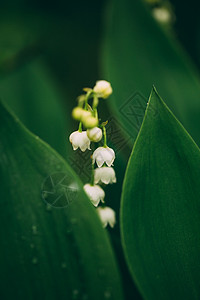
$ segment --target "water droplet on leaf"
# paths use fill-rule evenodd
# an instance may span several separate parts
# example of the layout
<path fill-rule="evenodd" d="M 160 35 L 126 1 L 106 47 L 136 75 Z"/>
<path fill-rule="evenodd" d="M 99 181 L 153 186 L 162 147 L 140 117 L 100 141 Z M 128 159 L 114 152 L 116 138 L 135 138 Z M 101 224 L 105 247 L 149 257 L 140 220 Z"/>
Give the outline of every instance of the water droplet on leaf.
<path fill-rule="evenodd" d="M 75 225 L 77 223 L 77 219 L 76 218 L 72 218 L 71 220 L 71 224 Z"/>
<path fill-rule="evenodd" d="M 38 260 L 35 256 L 32 260 L 33 265 L 34 264 L 37 264 L 38 262 Z"/>
<path fill-rule="evenodd" d="M 72 293 L 73 299 L 77 299 L 79 295 L 79 292 L 76 288 L 75 291 L 74 289 Z"/>
<path fill-rule="evenodd" d="M 72 228 L 68 228 L 67 230 L 67 234 L 70 234 L 72 232 Z"/>
<path fill-rule="evenodd" d="M 49 204 L 46 205 L 46 209 L 48 212 L 52 211 L 52 206 Z"/>
<path fill-rule="evenodd" d="M 110 299 L 111 297 L 111 292 L 109 291 L 105 291 L 104 294 L 105 299 Z"/>
<path fill-rule="evenodd" d="M 84 294 L 81 299 L 82 300 L 88 300 L 89 299 L 87 294 Z"/>
<path fill-rule="evenodd" d="M 67 268 L 67 265 L 64 261 L 61 265 L 62 268 L 65 269 Z"/>
<path fill-rule="evenodd" d="M 32 227 L 32 231 L 33 235 L 37 235 L 38 234 L 37 227 L 38 226 L 33 225 Z"/>

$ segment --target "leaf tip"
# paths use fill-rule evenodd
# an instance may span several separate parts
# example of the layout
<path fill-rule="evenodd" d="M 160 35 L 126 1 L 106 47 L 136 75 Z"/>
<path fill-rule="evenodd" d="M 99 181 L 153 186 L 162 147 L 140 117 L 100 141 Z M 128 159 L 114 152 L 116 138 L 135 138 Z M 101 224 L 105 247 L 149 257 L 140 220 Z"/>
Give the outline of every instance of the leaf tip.
<path fill-rule="evenodd" d="M 155 86 L 156 85 L 152 85 L 152 89 L 150 95 L 148 103 L 155 108 L 156 107 L 160 104 L 164 104 L 164 103 L 159 94 Z"/>

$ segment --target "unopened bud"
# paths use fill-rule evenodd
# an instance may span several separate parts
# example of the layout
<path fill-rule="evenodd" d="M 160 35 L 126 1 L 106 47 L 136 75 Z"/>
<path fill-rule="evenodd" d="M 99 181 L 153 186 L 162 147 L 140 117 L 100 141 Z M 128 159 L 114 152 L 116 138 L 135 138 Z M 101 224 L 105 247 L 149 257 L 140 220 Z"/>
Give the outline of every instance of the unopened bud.
<path fill-rule="evenodd" d="M 89 129 L 98 126 L 98 119 L 94 117 L 90 116 L 86 118 L 83 119 L 85 120 L 82 120 L 84 126 Z"/>
<path fill-rule="evenodd" d="M 88 129 L 87 131 L 87 135 L 90 140 L 94 142 L 99 142 L 102 138 L 102 130 L 100 128 L 96 127 L 95 127 L 91 129 Z"/>
<path fill-rule="evenodd" d="M 97 98 L 98 97 L 104 98 L 104 99 L 109 97 L 112 93 L 112 88 L 109 82 L 104 80 L 99 80 L 101 81 L 97 81 L 95 86 L 93 90 L 95 90 L 93 91 L 97 94 Z"/>
<path fill-rule="evenodd" d="M 79 107 L 75 107 L 72 111 L 72 116 L 75 120 L 80 121 L 82 117 L 82 115 L 84 111 L 83 109 Z"/>

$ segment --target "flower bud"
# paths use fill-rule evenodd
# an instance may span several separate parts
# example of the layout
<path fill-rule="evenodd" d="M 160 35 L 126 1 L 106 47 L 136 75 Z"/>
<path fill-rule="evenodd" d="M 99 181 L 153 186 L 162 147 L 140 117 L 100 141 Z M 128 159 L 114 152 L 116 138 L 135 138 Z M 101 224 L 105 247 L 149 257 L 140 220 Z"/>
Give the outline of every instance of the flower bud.
<path fill-rule="evenodd" d="M 94 91 L 97 95 L 97 96 L 105 99 L 109 97 L 112 93 L 112 88 L 109 82 L 104 80 L 99 80 L 101 81 L 97 81 L 95 86 L 93 90 L 94 90 Z"/>
<path fill-rule="evenodd" d="M 83 125 L 87 128 L 93 128 L 97 126 L 98 126 L 98 119 L 94 117 L 90 116 L 86 118 L 82 118 Z"/>
<path fill-rule="evenodd" d="M 91 141 L 95 142 L 99 142 L 102 138 L 102 130 L 100 128 L 96 127 L 95 127 L 91 129 L 88 129 L 87 131 L 87 135 L 90 140 Z"/>
<path fill-rule="evenodd" d="M 81 107 L 75 107 L 72 111 L 72 116 L 75 120 L 80 121 L 82 117 L 82 115 L 84 111 Z"/>
<path fill-rule="evenodd" d="M 83 109 L 81 117 L 81 121 L 84 123 L 85 122 L 87 118 L 92 117 L 92 113 L 90 111 L 84 110 Z"/>

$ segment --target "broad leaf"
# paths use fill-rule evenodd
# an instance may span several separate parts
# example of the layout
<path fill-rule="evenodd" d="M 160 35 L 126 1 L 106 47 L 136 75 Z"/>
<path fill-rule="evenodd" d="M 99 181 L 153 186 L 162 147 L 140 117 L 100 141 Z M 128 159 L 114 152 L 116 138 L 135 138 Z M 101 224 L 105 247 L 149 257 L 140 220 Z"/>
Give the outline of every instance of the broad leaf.
<path fill-rule="evenodd" d="M 66 119 L 61 104 L 63 99 L 62 99 L 60 91 L 56 87 L 55 83 L 45 68 L 44 64 L 41 59 L 35 60 L 23 66 L 14 72 L 5 77 L 0 80 L 0 95 L 9 105 L 19 117 L 28 129 L 41 138 L 65 157 L 66 155 L 66 148 L 68 144 L 66 141 L 66 123 L 68 123 L 68 130 L 70 130 L 69 122 L 69 118 Z"/>
<path fill-rule="evenodd" d="M 121 221 L 124 251 L 133 277 L 145 299 L 200 299 L 200 287 L 199 283 L 200 273 L 200 199 L 200 151 L 194 142 L 182 126 L 172 114 L 160 98 L 155 90 L 153 90 L 150 99 L 141 130 L 134 146 L 129 162 L 124 182 L 122 196 Z"/>
<path fill-rule="evenodd" d="M 168 37 L 162 28 L 161 29 L 144 5 L 142 0 L 135 1 L 129 0 L 117 0 L 112 3 L 107 20 L 107 29 L 104 44 L 102 61 L 104 66 L 103 71 L 104 77 L 111 81 L 114 93 L 109 102 L 111 108 L 125 126 L 128 134 L 134 141 L 137 136 L 143 117 L 150 87 L 154 84 L 159 88 L 160 92 L 164 95 L 167 104 L 181 121 L 186 129 L 192 136 L 197 143 L 199 143 L 200 131 L 200 83 L 197 71 L 186 54 L 174 38 Z"/>
<path fill-rule="evenodd" d="M 99 221 L 94 208 L 83 191 L 82 185 L 76 175 L 62 158 L 46 144 L 32 134 L 13 116 L 0 103 L 0 178 L 1 182 L 0 193 L 0 218 L 1 222 L 0 231 L 1 240 L 0 255 L 0 291 L 1 299 L 102 299 L 106 298 L 117 299 L 123 299 L 118 271 L 111 247 L 106 233 Z"/>

